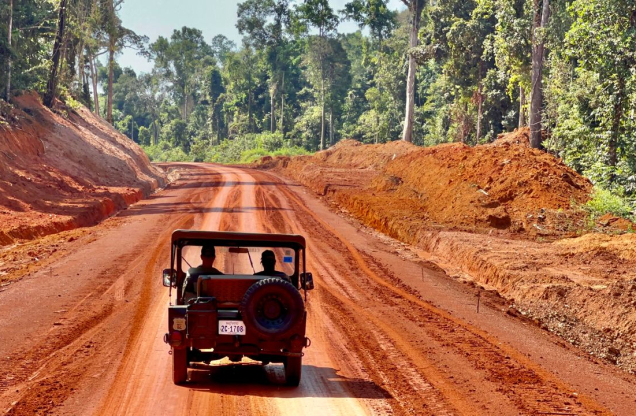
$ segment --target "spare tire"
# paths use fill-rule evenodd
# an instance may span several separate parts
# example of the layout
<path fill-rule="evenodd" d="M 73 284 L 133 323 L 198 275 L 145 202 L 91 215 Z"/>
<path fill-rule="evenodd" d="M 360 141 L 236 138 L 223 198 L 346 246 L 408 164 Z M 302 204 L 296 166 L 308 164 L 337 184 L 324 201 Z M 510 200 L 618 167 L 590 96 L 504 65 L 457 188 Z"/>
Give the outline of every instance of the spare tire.
<path fill-rule="evenodd" d="M 240 306 L 240 311 L 247 330 L 255 333 L 266 340 L 279 339 L 291 335 L 292 332 L 304 318 L 304 302 L 298 290 L 290 283 L 279 278 L 266 278 L 255 283 L 246 291 Z"/>

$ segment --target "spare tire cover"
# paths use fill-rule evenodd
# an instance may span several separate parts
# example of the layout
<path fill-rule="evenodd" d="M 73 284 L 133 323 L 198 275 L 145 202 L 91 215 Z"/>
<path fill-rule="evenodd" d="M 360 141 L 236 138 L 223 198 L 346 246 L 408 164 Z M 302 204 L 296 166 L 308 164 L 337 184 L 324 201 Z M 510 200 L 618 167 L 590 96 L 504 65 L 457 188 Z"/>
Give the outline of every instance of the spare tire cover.
<path fill-rule="evenodd" d="M 267 340 L 284 338 L 290 334 L 304 318 L 304 302 L 298 290 L 290 283 L 279 278 L 266 278 L 255 283 L 247 290 L 242 300 L 240 307 L 242 318 L 248 330 L 253 332 Z"/>

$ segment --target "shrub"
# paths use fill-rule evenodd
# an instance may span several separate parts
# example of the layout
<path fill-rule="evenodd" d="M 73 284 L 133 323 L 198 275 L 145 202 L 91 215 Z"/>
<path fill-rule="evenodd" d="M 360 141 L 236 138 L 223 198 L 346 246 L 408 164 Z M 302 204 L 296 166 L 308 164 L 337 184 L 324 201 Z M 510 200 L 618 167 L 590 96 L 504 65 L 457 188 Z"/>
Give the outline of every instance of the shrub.
<path fill-rule="evenodd" d="M 634 208 L 625 197 L 623 192 L 618 191 L 613 193 L 608 190 L 599 187 L 595 187 L 592 195 L 592 199 L 586 203 L 585 207 L 594 219 L 608 213 L 616 216 L 630 219 L 634 219 Z"/>

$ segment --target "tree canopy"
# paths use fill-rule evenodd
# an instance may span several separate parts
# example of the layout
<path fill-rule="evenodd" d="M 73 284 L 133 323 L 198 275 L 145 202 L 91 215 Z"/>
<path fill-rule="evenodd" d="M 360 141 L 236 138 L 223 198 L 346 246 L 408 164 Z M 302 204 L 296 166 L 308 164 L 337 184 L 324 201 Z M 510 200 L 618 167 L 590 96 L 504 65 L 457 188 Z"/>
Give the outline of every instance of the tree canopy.
<path fill-rule="evenodd" d="M 233 40 L 221 33 L 208 40 L 198 28 L 184 27 L 148 43 L 148 39 L 123 27 L 119 14 L 124 0 L 6 0 L 0 3 L 1 91 L 34 89 L 44 94 L 51 78 L 55 79 L 54 92 L 62 101 L 83 103 L 113 123 L 115 127 L 149 149 L 152 157 L 197 160 L 228 160 L 229 154 L 258 156 L 263 150 L 319 151 L 347 137 L 375 144 L 404 138 L 423 146 L 457 141 L 472 145 L 494 141 L 499 134 L 540 121 L 542 146 L 597 183 L 632 196 L 636 191 L 636 134 L 633 109 L 636 96 L 636 4 L 625 0 L 570 0 L 562 2 L 543 0 L 480 0 L 432 2 L 404 0 L 404 10 L 389 10 L 388 0 L 350 0 L 338 11 L 329 0 L 242 0 L 237 7 L 236 26 L 244 40 Z M 149 58 L 155 69 L 146 74 L 116 64 L 119 51 L 132 47 Z M 338 33 L 340 21 L 354 21 L 360 29 L 353 33 Z M 60 34 L 60 16 L 65 16 L 65 30 Z M 59 56 L 54 58 L 57 37 Z"/>

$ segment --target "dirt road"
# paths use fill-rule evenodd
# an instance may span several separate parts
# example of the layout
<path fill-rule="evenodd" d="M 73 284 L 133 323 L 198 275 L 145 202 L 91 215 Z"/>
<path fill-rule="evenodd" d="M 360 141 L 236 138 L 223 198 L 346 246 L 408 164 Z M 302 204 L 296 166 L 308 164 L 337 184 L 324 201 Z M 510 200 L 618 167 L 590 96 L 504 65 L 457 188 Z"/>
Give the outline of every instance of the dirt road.
<path fill-rule="evenodd" d="M 110 219 L 75 241 L 61 241 L 57 259 L 0 292 L 0 410 L 11 415 L 49 414 L 68 415 L 191 415 L 204 414 L 329 415 L 560 414 L 634 414 L 636 379 L 605 364 L 595 362 L 529 322 L 506 313 L 507 305 L 492 293 L 481 293 L 477 313 L 477 290 L 449 278 L 417 251 L 363 228 L 346 217 L 333 212 L 303 188 L 268 173 L 228 167 L 181 164 L 181 177 L 175 184 Z M 171 358 L 162 339 L 167 318 L 168 292 L 160 283 L 160 270 L 168 265 L 170 232 L 177 228 L 298 233 L 308 238 L 308 270 L 314 272 L 317 289 L 310 293 L 308 335 L 313 341 L 304 358 L 303 379 L 299 388 L 284 387 L 282 366 L 245 362 L 235 365 L 222 362 L 210 370 L 194 370 L 190 376 L 195 382 L 185 388 L 171 384 Z"/>

